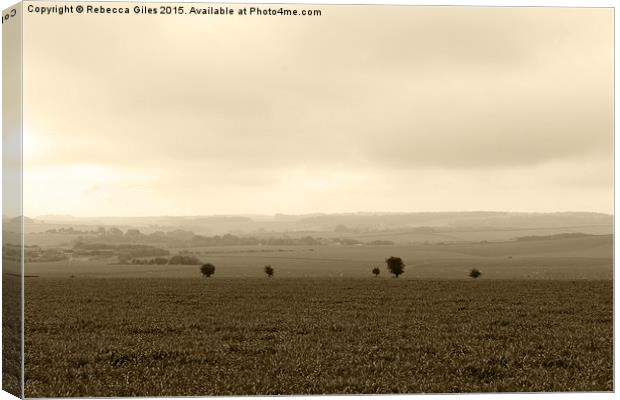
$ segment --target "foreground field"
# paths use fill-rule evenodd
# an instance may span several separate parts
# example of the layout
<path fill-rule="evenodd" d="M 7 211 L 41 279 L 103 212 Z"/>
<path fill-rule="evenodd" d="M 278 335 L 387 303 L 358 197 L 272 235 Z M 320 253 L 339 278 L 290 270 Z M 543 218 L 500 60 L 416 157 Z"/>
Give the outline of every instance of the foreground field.
<path fill-rule="evenodd" d="M 475 392 L 500 391 L 612 391 L 612 281 L 554 281 L 530 280 L 448 281 L 401 279 L 287 279 L 283 278 L 191 279 L 77 279 L 26 279 L 25 341 L 26 377 L 25 389 L 27 397 L 247 394 Z"/>
<path fill-rule="evenodd" d="M 14 263 L 4 261 L 3 265 L 4 271 L 11 271 L 9 274 L 5 273 L 2 280 L 2 389 L 12 394 L 17 397 L 21 396 L 22 366 L 22 362 L 21 307 L 22 302 L 21 291 L 21 281 L 19 276 L 12 275 L 12 272 L 19 268 Z"/>

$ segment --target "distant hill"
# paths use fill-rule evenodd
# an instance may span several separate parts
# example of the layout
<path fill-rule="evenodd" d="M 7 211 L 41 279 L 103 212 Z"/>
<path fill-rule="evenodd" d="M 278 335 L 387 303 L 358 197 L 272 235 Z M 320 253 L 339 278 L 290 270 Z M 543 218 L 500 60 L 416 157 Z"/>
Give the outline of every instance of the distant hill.
<path fill-rule="evenodd" d="M 593 236 L 593 235 L 582 233 L 577 232 L 573 233 L 564 233 L 548 235 L 537 235 L 518 237 L 515 239 L 518 241 L 527 241 L 548 240 L 566 239 L 573 238 L 578 238 L 582 237 Z"/>
<path fill-rule="evenodd" d="M 481 211 L 479 212 L 432 212 L 410 213 L 374 214 L 340 214 L 316 216 L 302 219 L 302 223 L 320 225 L 342 225 L 352 228 L 375 227 L 420 227 L 424 226 L 445 227 L 461 227 L 510 228 L 532 228 L 565 227 L 588 225 L 612 225 L 613 217 L 607 214 L 582 212 L 542 213 L 527 213 L 489 212 Z"/>
<path fill-rule="evenodd" d="M 36 218 L 36 223 L 28 229 L 32 232 L 69 226 L 79 229 L 95 229 L 99 226 L 118 227 L 122 229 L 137 228 L 146 233 L 179 230 L 191 231 L 197 234 L 210 235 L 231 233 L 240 235 L 247 234 L 291 233 L 300 232 L 315 234 L 333 232 L 345 234 L 361 234 L 372 232 L 406 231 L 420 235 L 438 232 L 445 233 L 451 231 L 478 231 L 482 230 L 497 231 L 520 230 L 552 230 L 541 234 L 549 234 L 566 232 L 611 233 L 613 228 L 613 216 L 607 214 L 586 212 L 534 213 L 523 213 L 476 211 L 472 212 L 460 212 L 360 213 L 289 215 L 228 215 L 128 217 L 107 217 L 85 218 L 62 215 L 44 215 Z"/>

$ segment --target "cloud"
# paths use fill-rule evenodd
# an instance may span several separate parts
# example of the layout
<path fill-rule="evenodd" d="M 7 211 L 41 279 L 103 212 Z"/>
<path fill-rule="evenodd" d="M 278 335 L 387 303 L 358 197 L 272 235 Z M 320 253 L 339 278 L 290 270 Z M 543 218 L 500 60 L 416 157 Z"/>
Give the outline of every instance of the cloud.
<path fill-rule="evenodd" d="M 90 165 L 119 168 L 129 176 L 153 176 L 148 187 L 153 196 L 164 196 L 173 186 L 193 208 L 199 208 L 177 182 L 191 181 L 195 192 L 235 191 L 235 195 L 260 184 L 276 191 L 292 191 L 291 182 L 298 182 L 301 191 L 320 189 L 322 201 L 357 205 L 357 191 L 337 189 L 362 182 L 362 173 L 373 176 L 374 183 L 402 177 L 395 187 L 415 193 L 417 188 L 402 189 L 409 174 L 436 174 L 444 192 L 451 184 L 439 171 L 449 170 L 474 186 L 519 168 L 527 175 L 548 164 L 572 166 L 549 173 L 547 178 L 568 186 L 573 165 L 597 165 L 579 178 L 586 186 L 607 175 L 612 156 L 613 11 L 607 9 L 445 7 L 387 7 L 325 6 L 324 17 L 312 19 L 258 18 L 202 19 L 170 16 L 166 21 L 148 16 L 66 16 L 61 20 L 31 15 L 25 37 L 25 97 L 27 134 L 46 144 L 25 162 L 40 171 L 48 167 Z M 124 188 L 108 184 L 96 193 L 120 194 Z M 512 204 L 499 195 L 497 209 Z M 304 199 L 293 194 L 282 197 L 298 203 Z M 224 196 L 213 207 L 230 205 Z"/>

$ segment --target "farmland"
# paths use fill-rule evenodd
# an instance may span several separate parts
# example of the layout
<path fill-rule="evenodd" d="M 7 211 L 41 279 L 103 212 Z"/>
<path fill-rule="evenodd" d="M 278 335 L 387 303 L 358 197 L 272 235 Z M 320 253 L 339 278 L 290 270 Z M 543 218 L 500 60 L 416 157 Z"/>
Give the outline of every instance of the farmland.
<path fill-rule="evenodd" d="M 372 232 L 332 229 L 312 239 L 304 232 L 274 236 L 199 236 L 183 230 L 144 235 L 134 228 L 110 236 L 111 228 L 74 239 L 74 231 L 32 233 L 27 238 L 31 257 L 25 266 L 25 388 L 27 397 L 143 396 L 356 393 L 405 393 L 599 391 L 613 391 L 612 368 L 613 236 L 604 228 L 563 228 L 483 231 L 458 229 Z M 401 257 L 407 266 L 398 280 L 389 275 L 384 261 L 390 256 Z M 215 264 L 215 275 L 201 278 L 199 265 L 172 263 L 173 258 Z M 483 273 L 477 280 L 468 276 L 473 267 Z M 269 279 L 265 274 L 265 265 L 272 265 L 275 275 Z M 49 260 L 52 249 L 64 259 Z M 373 276 L 372 269 L 379 268 L 379 276 Z"/>
<path fill-rule="evenodd" d="M 612 253 L 613 237 L 609 235 L 596 235 L 583 237 L 549 240 L 470 243 L 373 246 L 230 246 L 213 247 L 169 248 L 171 254 L 186 251 L 205 262 L 212 262 L 217 266 L 216 277 L 263 277 L 263 265 L 273 264 L 277 276 L 293 278 L 298 277 L 368 277 L 373 266 L 383 266 L 386 258 L 393 255 L 402 257 L 407 265 L 405 276 L 429 279 L 457 279 L 466 278 L 468 269 L 475 267 L 482 270 L 485 279 L 612 279 Z M 77 258 L 71 261 L 26 263 L 26 273 L 42 277 L 84 277 L 189 278 L 197 276 L 197 267 L 178 265 L 118 265 L 112 260 L 94 258 Z"/>
<path fill-rule="evenodd" d="M 169 395 L 336 393 L 379 393 L 612 390 L 612 282 L 608 280 L 452 280 L 357 278 L 218 278 L 203 279 L 50 278 L 26 279 L 26 393 L 27 397 Z"/>

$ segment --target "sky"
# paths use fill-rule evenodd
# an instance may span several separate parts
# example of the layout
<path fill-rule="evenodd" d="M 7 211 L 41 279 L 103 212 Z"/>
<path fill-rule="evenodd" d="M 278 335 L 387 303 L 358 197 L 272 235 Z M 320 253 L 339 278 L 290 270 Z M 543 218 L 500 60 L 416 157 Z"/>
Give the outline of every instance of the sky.
<path fill-rule="evenodd" d="M 26 13 L 24 27 L 24 215 L 124 216 L 300 213 L 376 211 L 395 212 L 482 210 L 534 212 L 578 211 L 613 212 L 613 13 L 611 9 L 361 6 L 320 6 L 321 17 L 119 15 L 71 14 L 50 17 Z"/>

